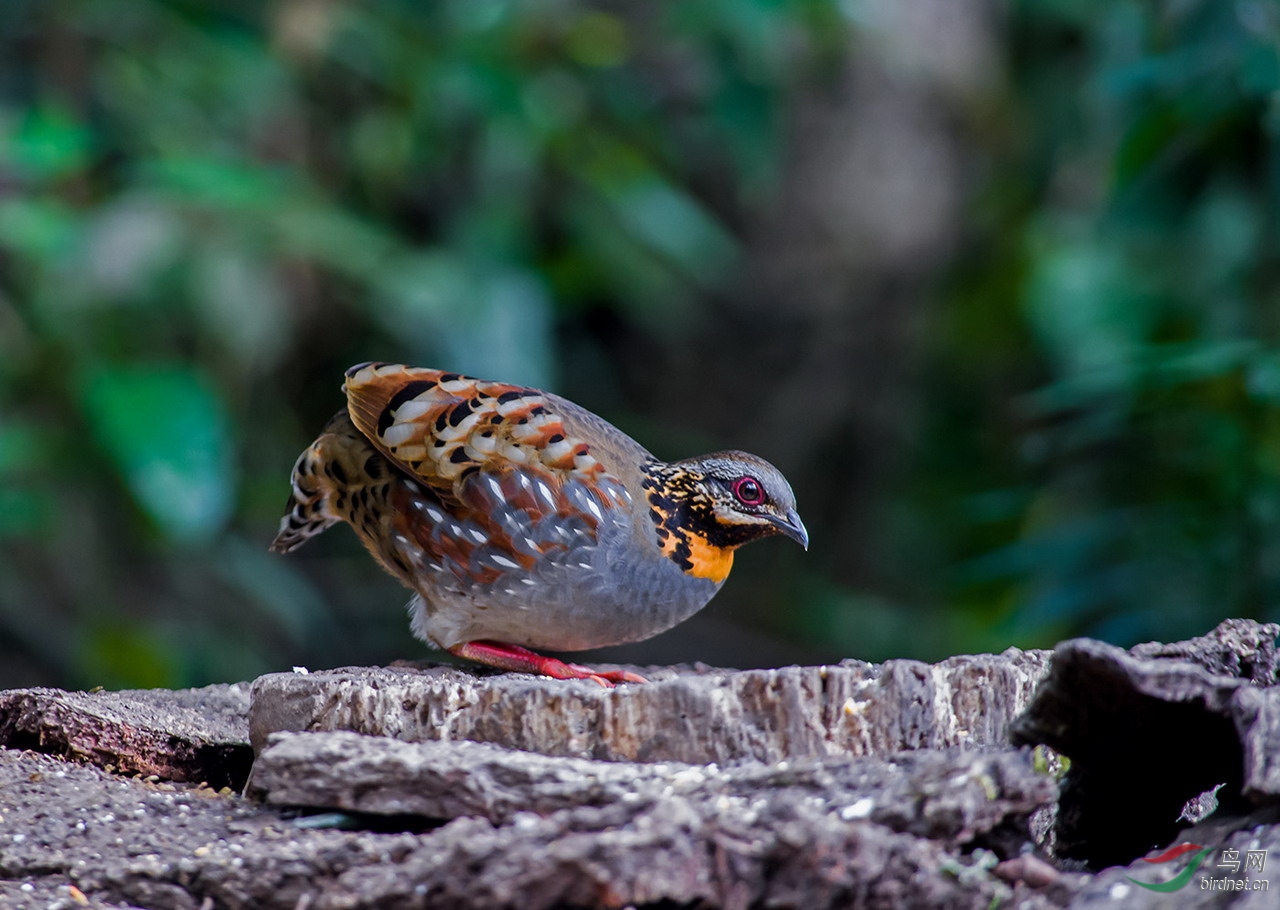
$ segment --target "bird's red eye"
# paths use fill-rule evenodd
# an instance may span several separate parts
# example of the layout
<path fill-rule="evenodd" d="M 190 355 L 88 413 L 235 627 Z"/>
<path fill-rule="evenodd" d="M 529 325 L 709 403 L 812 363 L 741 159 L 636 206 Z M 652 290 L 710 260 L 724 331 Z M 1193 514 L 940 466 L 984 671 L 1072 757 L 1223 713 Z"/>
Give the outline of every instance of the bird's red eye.
<path fill-rule="evenodd" d="M 734 481 L 731 488 L 733 493 L 738 500 L 745 505 L 756 506 L 763 504 L 766 498 L 763 487 L 756 478 L 749 476 L 743 476 Z"/>

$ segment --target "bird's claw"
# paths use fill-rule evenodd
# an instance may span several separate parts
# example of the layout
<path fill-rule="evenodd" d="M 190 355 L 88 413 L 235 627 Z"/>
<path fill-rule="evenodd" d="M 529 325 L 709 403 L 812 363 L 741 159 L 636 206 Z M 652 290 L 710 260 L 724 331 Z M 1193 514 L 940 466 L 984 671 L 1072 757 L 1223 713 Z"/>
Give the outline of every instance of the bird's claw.
<path fill-rule="evenodd" d="M 611 670 L 607 671 L 595 670 L 578 664 L 564 664 L 565 668 L 575 675 L 561 678 L 574 678 L 591 679 L 606 688 L 614 688 L 616 684 L 622 683 L 635 684 L 645 684 L 649 681 L 644 677 L 626 670 Z"/>
<path fill-rule="evenodd" d="M 559 679 L 581 679 L 593 681 L 605 688 L 614 688 L 617 683 L 641 684 L 649 681 L 644 677 L 626 670 L 597 670 L 581 665 L 566 663 L 556 658 L 544 656 L 523 647 L 488 641 L 478 641 L 455 646 L 448 650 L 457 656 L 510 671 L 533 673 Z"/>

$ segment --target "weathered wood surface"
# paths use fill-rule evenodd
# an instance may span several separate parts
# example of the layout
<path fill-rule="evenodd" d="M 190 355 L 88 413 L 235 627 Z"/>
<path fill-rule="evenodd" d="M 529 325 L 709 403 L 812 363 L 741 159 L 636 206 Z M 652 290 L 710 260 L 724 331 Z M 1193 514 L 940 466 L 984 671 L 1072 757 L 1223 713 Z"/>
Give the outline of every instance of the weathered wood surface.
<path fill-rule="evenodd" d="M 1280 665 L 1275 641 L 1280 627 L 1232 619 L 1207 636 L 1174 645 L 1142 645 L 1129 652 L 1088 638 L 1065 642 L 1055 650 L 1050 671 L 1026 713 L 1014 724 L 1014 742 L 1047 745 L 1072 759 L 1057 825 L 1057 851 L 1061 857 L 1081 859 L 1095 866 L 1124 863 L 1153 844 L 1169 842 L 1177 833 L 1184 804 L 1217 787 L 1216 801 L 1227 811 L 1248 811 L 1280 800 Z"/>
<path fill-rule="evenodd" d="M 884 755 L 907 749 L 1006 745 L 1009 723 L 1025 706 L 1047 667 L 1048 652 L 1008 650 L 1004 654 L 955 657 L 935 665 L 903 660 L 874 665 L 852 660 L 834 666 L 732 671 L 705 667 L 633 668 L 650 677 L 650 684 L 606 689 L 586 680 L 553 684 L 524 674 L 484 674 L 452 667 L 408 665 L 266 675 L 254 683 L 250 720 L 251 740 L 259 751 L 271 732 L 345 730 L 415 742 L 465 740 L 494 743 L 543 754 L 622 761 L 729 762 L 748 759 L 767 762 L 841 756 Z"/>
<path fill-rule="evenodd" d="M 1056 906 L 1048 897 L 991 875 L 992 853 L 966 857 L 955 845 L 1004 834 L 1002 825 L 1052 795 L 1052 785 L 1012 752 L 997 756 L 920 753 L 896 773 L 882 766 L 847 775 L 824 800 L 809 774 L 788 782 L 785 769 L 756 769 L 772 781 L 752 796 L 700 791 L 689 775 L 666 796 L 657 775 L 634 798 L 594 805 L 561 789 L 538 811 L 504 808 L 489 819 L 481 802 L 454 801 L 431 812 L 466 811 L 446 824 L 398 816 L 391 825 L 370 825 L 367 818 L 339 818 L 373 830 L 318 830 L 298 826 L 271 807 L 210 791 L 128 779 L 26 752 L 0 749 L 0 791 L 7 794 L 4 835 L 0 839 L 0 878 L 32 884 L 32 894 L 56 900 L 72 884 L 87 896 L 147 908 L 197 910 L 201 907 L 264 908 L 557 907 L 622 907 L 668 901 L 734 908 L 764 905 L 985 908 L 1017 898 L 1033 909 Z M 437 748 L 452 756 L 451 773 L 466 775 L 465 760 L 476 748 L 490 751 L 488 773 L 550 759 L 491 746 L 401 744 L 382 740 L 383 749 Z M 30 819 L 17 843 L 9 833 L 18 818 Z M 362 738 L 338 733 L 294 736 L 303 739 Z M 352 744 L 353 761 L 372 760 Z M 539 770 L 569 780 L 571 771 Z M 616 772 L 628 766 L 596 762 Z"/>
<path fill-rule="evenodd" d="M 193 743 L 225 756 L 246 755 L 247 711 L 242 687 L 171 693 L 65 693 L 42 689 L 0 694 L 0 907 L 263 908 L 267 910 L 438 907 L 525 908 L 684 905 L 702 907 L 1266 907 L 1274 894 L 1201 890 L 1195 883 L 1173 895 L 1145 891 L 1129 880 L 1157 881 L 1177 871 L 1143 864 L 1141 853 L 1182 841 L 1272 853 L 1266 875 L 1280 853 L 1280 709 L 1274 627 L 1233 620 L 1199 640 L 1123 650 L 1085 640 L 1065 643 L 1054 652 L 961 657 L 932 667 L 907 661 L 740 673 L 693 667 L 659 671 L 652 686 L 604 691 L 590 684 L 414 667 L 266 677 L 255 686 L 254 738 L 260 753 L 247 797 L 179 781 L 217 778 L 185 760 Z M 1063 791 L 1032 754 L 1007 742 L 1010 730 L 1021 743 L 1046 742 L 1074 759 Z M 1217 810 L 1189 828 L 1169 821 L 1187 792 L 1212 806 L 1198 789 L 1218 785 Z M 1060 851 L 1078 857 L 1064 867 L 1028 824 L 1058 804 Z M 382 724 L 361 734 L 341 729 L 357 720 Z M 1120 864 L 1085 873 L 1079 860 Z M 620 732 L 636 723 L 644 736 Z"/>
<path fill-rule="evenodd" d="M 1053 780 L 1033 769 L 1028 755 L 1008 750 L 990 753 L 930 750 L 902 753 L 889 760 L 863 758 L 789 761 L 772 764 L 746 762 L 724 767 L 663 762 L 643 764 L 554 757 L 478 743 L 408 743 L 344 732 L 275 734 L 257 762 L 248 792 L 272 804 L 444 819 L 473 816 L 501 825 L 529 812 L 543 817 L 568 809 L 618 807 L 620 817 L 632 818 L 681 803 L 707 824 L 728 812 L 738 812 L 758 827 L 757 838 L 765 839 L 768 820 L 790 813 L 833 814 L 846 821 L 866 819 L 890 829 L 939 841 L 950 846 L 970 844 L 1011 822 L 1016 824 L 1057 797 Z"/>
<path fill-rule="evenodd" d="M 26 748 L 127 773 L 158 776 L 170 780 L 208 783 L 215 787 L 242 787 L 253 759 L 248 747 L 249 684 L 242 683 L 185 690 L 150 690 L 77 692 L 40 688 L 0 691 L 0 744 L 10 748 Z"/>

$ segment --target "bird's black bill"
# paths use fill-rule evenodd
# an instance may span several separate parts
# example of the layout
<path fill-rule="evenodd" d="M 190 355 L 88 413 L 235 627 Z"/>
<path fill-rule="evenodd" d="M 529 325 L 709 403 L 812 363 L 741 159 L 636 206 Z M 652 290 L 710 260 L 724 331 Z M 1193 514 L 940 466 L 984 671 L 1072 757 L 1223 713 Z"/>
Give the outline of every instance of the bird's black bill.
<path fill-rule="evenodd" d="M 796 511 L 792 510 L 782 516 L 770 515 L 769 519 L 781 533 L 794 540 L 798 543 L 807 551 L 809 544 L 808 532 Z"/>

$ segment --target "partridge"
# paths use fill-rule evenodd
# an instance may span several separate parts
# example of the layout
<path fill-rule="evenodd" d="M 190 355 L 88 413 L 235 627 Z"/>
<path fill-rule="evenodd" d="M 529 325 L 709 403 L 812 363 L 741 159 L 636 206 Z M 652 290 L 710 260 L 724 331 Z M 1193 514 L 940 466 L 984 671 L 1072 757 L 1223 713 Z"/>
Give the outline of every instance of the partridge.
<path fill-rule="evenodd" d="M 348 522 L 377 562 L 415 593 L 409 604 L 412 630 L 422 640 L 457 656 L 500 668 L 566 679 L 587 678 L 603 684 L 645 681 L 626 671 L 599 671 L 538 654 L 532 648 L 571 651 L 646 639 L 688 618 L 715 596 L 730 572 L 737 547 L 777 533 L 809 546 L 791 488 L 778 469 L 754 455 L 730 450 L 666 464 L 602 418 L 552 393 L 438 370 L 369 362 L 346 371 L 346 405 L 295 463 L 290 500 L 271 550 L 285 554 L 339 520 Z"/>

